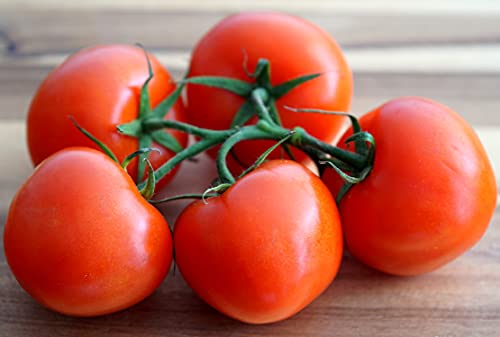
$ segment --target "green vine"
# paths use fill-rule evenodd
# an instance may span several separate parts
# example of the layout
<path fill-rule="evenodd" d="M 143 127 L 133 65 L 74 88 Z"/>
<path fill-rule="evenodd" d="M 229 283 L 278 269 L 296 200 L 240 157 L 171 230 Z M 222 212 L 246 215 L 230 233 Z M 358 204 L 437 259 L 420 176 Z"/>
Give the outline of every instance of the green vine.
<path fill-rule="evenodd" d="M 375 153 L 375 141 L 370 134 L 362 130 L 355 116 L 349 114 L 311 109 L 298 109 L 290 107 L 285 108 L 297 112 L 340 114 L 350 118 L 354 134 L 346 141 L 355 143 L 354 152 L 339 148 L 321 141 L 310 134 L 299 126 L 291 130 L 282 126 L 276 103 L 278 99 L 300 85 L 322 75 L 314 74 L 299 77 L 275 86 L 271 85 L 271 73 L 269 61 L 264 59 L 259 60 L 255 70 L 250 76 L 255 81 L 249 82 L 224 77 L 206 76 L 185 78 L 173 92 L 155 108 L 151 107 L 147 86 L 154 75 L 146 50 L 145 52 L 149 74 L 142 87 L 140 95 L 140 103 L 137 120 L 117 126 L 118 132 L 139 139 L 139 149 L 125 159 L 124 167 L 135 157 L 139 157 L 138 188 L 147 200 L 152 197 L 155 182 L 166 176 L 172 169 L 185 160 L 191 159 L 202 152 L 219 145 L 220 147 L 216 160 L 219 184 L 209 189 L 202 194 L 190 194 L 167 198 L 162 201 L 168 201 L 189 198 L 200 198 L 211 197 L 222 193 L 237 180 L 227 167 L 227 156 L 233 153 L 234 146 L 242 141 L 262 139 L 273 140 L 277 143 L 260 156 L 256 162 L 244 171 L 240 178 L 261 164 L 274 149 L 281 145 L 291 158 L 293 157 L 290 147 L 294 147 L 304 152 L 314 160 L 320 173 L 327 169 L 334 169 L 345 182 L 337 198 L 338 202 L 351 187 L 365 179 L 371 171 Z M 163 118 L 179 98 L 185 84 L 196 84 L 223 89 L 242 96 L 245 100 L 236 114 L 229 129 L 223 130 L 212 130 L 173 120 L 167 120 Z M 152 151 L 151 146 L 153 140 L 176 154 L 154 171 L 146 157 Z M 184 149 L 167 130 L 176 130 L 197 136 L 200 140 Z M 83 133 L 95 141 L 113 160 L 118 161 L 110 150 L 87 132 L 79 127 Z M 252 117 L 257 117 L 257 124 L 245 125 Z M 148 165 L 148 179 L 141 181 Z"/>

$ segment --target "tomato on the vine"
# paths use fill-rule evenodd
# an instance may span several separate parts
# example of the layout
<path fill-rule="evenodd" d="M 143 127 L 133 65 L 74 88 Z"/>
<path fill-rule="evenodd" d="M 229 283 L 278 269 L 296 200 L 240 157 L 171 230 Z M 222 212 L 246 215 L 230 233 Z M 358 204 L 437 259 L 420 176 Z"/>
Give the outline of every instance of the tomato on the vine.
<path fill-rule="evenodd" d="M 98 148 L 94 143 L 77 130 L 68 117 L 72 116 L 78 123 L 110 148 L 120 161 L 139 148 L 138 139 L 119 134 L 116 129 L 117 125 L 133 121 L 138 117 L 139 111 L 141 88 L 148 77 L 148 66 L 145 52 L 139 47 L 124 45 L 105 45 L 84 49 L 71 56 L 49 74 L 40 86 L 32 101 L 28 114 L 27 125 L 28 146 L 33 163 L 37 165 L 48 156 L 64 148 L 72 146 L 82 146 Z M 154 56 L 149 55 L 154 76 L 148 86 L 151 105 L 155 107 L 176 88 L 167 71 Z M 172 157 L 175 153 L 153 142 L 153 146 L 161 152 L 153 152 L 149 157 L 155 169 Z M 165 118 L 184 121 L 184 108 L 182 102 L 177 101 Z M 175 130 L 169 131 L 183 147 L 187 144 L 187 134 Z M 128 169 L 131 176 L 137 181 L 137 160 L 133 160 Z M 173 172 L 159 182 L 159 187 L 164 185 L 174 176 Z"/>
<path fill-rule="evenodd" d="M 343 245 L 339 217 L 335 203 L 329 191 L 320 179 L 303 166 L 293 161 L 275 160 L 267 162 L 239 180 L 220 196 L 194 202 L 183 211 L 177 220 L 174 231 L 174 244 L 176 252 L 176 262 L 186 281 L 203 300 L 226 315 L 248 323 L 266 323 L 282 320 L 300 311 L 322 293 L 335 277 L 341 261 Z"/>
<path fill-rule="evenodd" d="M 202 76 L 221 76 L 242 80 L 252 83 L 256 80 L 248 76 L 248 72 L 253 72 L 259 60 L 264 58 L 270 61 L 271 85 L 277 85 L 301 76 L 318 73 L 322 75 L 294 88 L 275 102 L 283 125 L 288 128 L 301 126 L 314 136 L 328 143 L 338 136 L 343 124 L 343 119 L 336 116 L 290 112 L 285 106 L 343 111 L 349 111 L 352 95 L 352 77 L 350 69 L 338 45 L 329 34 L 317 26 L 298 17 L 280 13 L 242 13 L 225 18 L 209 31 L 198 43 L 193 52 L 189 69 L 189 77 Z M 198 126 L 214 129 L 224 129 L 229 127 L 235 115 L 246 99 L 222 89 L 188 83 L 186 112 L 188 121 Z M 235 147 L 235 154 L 247 167 L 272 144 L 267 141 L 245 141 Z M 279 150 L 270 157 L 279 158 Z M 300 159 L 304 159 L 303 155 L 297 153 Z M 213 156 L 217 152 L 208 152 Z M 254 117 L 250 122 L 256 122 Z"/>
<path fill-rule="evenodd" d="M 347 248 L 351 254 L 369 266 L 387 273 L 399 275 L 415 275 L 431 271 L 451 261 L 473 246 L 482 236 L 490 221 L 496 206 L 497 190 L 493 169 L 483 147 L 473 129 L 456 113 L 449 108 L 431 100 L 417 97 L 405 97 L 392 100 L 361 117 L 360 122 L 362 129 L 372 134 L 376 141 L 374 168 L 365 180 L 351 188 L 342 199 L 339 206 Z M 333 170 L 326 170 L 323 179 L 335 195 L 338 191 L 342 181 Z M 347 148 L 344 142 L 351 134 L 350 129 L 341 139 L 339 147 Z"/>
<path fill-rule="evenodd" d="M 143 198 L 132 180 L 122 168 L 102 153 L 90 148 L 67 148 L 51 156 L 41 163 L 16 194 L 10 207 L 4 234 L 4 245 L 6 258 L 13 273 L 20 284 L 32 297 L 45 306 L 61 313 L 78 316 L 93 316 L 114 312 L 131 306 L 152 293 L 162 281 L 169 269 L 172 259 L 172 240 L 169 228 L 161 213 Z"/>

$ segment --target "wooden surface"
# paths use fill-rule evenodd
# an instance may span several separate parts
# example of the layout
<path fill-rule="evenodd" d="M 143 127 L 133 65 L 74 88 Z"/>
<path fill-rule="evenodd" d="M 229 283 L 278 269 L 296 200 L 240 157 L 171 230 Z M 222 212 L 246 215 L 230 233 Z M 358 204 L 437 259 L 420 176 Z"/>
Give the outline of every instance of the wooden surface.
<path fill-rule="evenodd" d="M 160 60 L 179 78 L 188 64 L 190 48 L 207 29 L 225 15 L 236 11 L 261 9 L 284 10 L 303 16 L 328 30 L 344 48 L 355 75 L 355 92 L 354 111 L 364 112 L 392 97 L 404 95 L 423 95 L 443 102 L 461 113 L 478 131 L 496 167 L 500 169 L 500 2 L 491 0 L 417 1 L 380 0 L 298 1 L 289 0 L 261 1 L 208 1 L 98 0 L 80 1 L 44 0 L 0 1 L 0 159 L 0 221 L 3 225 L 10 200 L 19 186 L 32 170 L 25 145 L 24 120 L 31 96 L 47 72 L 71 52 L 90 44 L 118 42 L 140 42 L 160 56 Z M 249 326 L 226 318 L 208 307 L 191 292 L 179 274 L 170 274 L 160 288 L 148 299 L 126 311 L 96 319 L 75 319 L 55 314 L 37 305 L 16 283 L 6 264 L 2 246 L 0 257 L 0 336 L 214 336 L 398 336 L 459 337 L 500 336 L 500 217 L 498 209 L 491 225 L 481 242 L 459 259 L 434 273 L 414 278 L 391 277 L 372 271 L 345 256 L 339 276 L 326 292 L 303 312 L 284 322 L 265 326 Z M 213 164 L 203 156 L 199 166 L 188 163 L 165 194 L 198 191 L 214 176 Z M 162 208 L 171 222 L 184 204 L 179 201 Z"/>

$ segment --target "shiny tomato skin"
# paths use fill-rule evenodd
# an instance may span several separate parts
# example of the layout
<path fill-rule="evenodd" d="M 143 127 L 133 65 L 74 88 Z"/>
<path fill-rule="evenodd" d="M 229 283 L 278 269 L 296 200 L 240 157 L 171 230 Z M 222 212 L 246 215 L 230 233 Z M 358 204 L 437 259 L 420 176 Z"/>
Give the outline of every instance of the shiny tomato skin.
<path fill-rule="evenodd" d="M 103 45 L 84 49 L 72 55 L 50 73 L 37 90 L 30 107 L 27 120 L 27 133 L 28 147 L 33 163 L 37 165 L 48 156 L 64 148 L 72 146 L 82 146 L 98 148 L 94 143 L 77 130 L 68 117 L 72 116 L 76 121 L 110 148 L 120 161 L 138 149 L 138 139 L 117 133 L 116 126 L 137 119 L 139 108 L 139 97 L 141 88 L 148 75 L 147 61 L 143 50 L 139 47 L 124 45 Z M 152 107 L 154 107 L 176 88 L 171 76 L 153 55 L 149 54 L 154 74 L 148 86 Z M 173 156 L 172 152 L 154 143 L 161 153 L 153 152 L 149 157 L 155 169 Z M 167 115 L 167 119 L 184 120 L 184 106 L 179 100 Z M 177 131 L 170 131 L 184 147 L 187 143 L 187 135 Z M 137 175 L 137 161 L 133 160 L 127 170 L 136 181 Z M 159 182 L 158 188 L 165 185 L 175 175 L 174 171 Z"/>
<path fill-rule="evenodd" d="M 20 285 L 38 302 L 51 309 L 64 314 L 78 316 L 95 316 L 122 310 L 140 301 L 152 293 L 163 280 L 170 267 L 172 259 L 172 240 L 169 228 L 161 213 L 143 198 L 126 172 L 102 153 L 92 149 L 74 147 L 60 151 L 43 161 L 21 187 L 11 204 L 4 232 L 4 245 L 7 262 Z"/>
<path fill-rule="evenodd" d="M 360 118 L 361 127 L 373 135 L 376 142 L 376 152 L 373 170 L 366 180 L 352 188 L 341 201 L 339 206 L 347 248 L 354 257 L 374 268 L 393 275 L 416 275 L 432 271 L 451 261 L 472 247 L 482 236 L 490 221 L 496 206 L 497 190 L 493 169 L 483 147 L 473 129 L 456 113 L 449 108 L 432 100 L 416 97 L 404 97 L 392 100 Z M 342 182 L 332 170 L 327 170 L 322 178 L 335 196 Z M 338 145 L 345 148 L 344 141 L 352 132 L 348 130 Z"/>
<path fill-rule="evenodd" d="M 190 65 L 189 77 L 209 75 L 230 77 L 250 82 L 254 81 L 245 74 L 243 65 L 246 53 L 248 70 L 252 73 L 260 57 L 270 60 L 272 85 L 276 85 L 300 76 L 321 72 L 321 76 L 297 87 L 281 98 L 276 103 L 283 125 L 289 129 L 300 125 L 313 135 L 325 141 L 329 142 L 338 136 L 345 121 L 337 116 L 291 112 L 283 107 L 313 108 L 337 111 L 349 111 L 353 88 L 352 74 L 340 48 L 332 37 L 321 28 L 298 17 L 280 13 L 251 12 L 232 15 L 222 20 L 207 33 L 198 43 L 194 49 Z M 189 84 L 186 91 L 187 95 L 186 112 L 188 121 L 196 125 L 213 129 L 224 129 L 229 127 L 234 116 L 244 101 L 243 98 L 221 89 Z M 251 163 L 273 143 L 266 141 L 246 141 L 236 147 L 237 156 L 247 165 Z M 277 150 L 271 157 L 278 158 L 280 154 Z M 212 151 L 210 155 L 215 156 L 216 152 Z M 301 159 L 304 155 L 297 153 Z"/>
<path fill-rule="evenodd" d="M 264 164 L 238 181 L 221 196 L 192 203 L 182 212 L 176 223 L 174 231 L 174 245 L 176 252 L 176 262 L 184 278 L 191 287 L 204 301 L 224 314 L 244 322 L 258 324 L 282 320 L 300 311 L 322 293 L 335 277 L 341 261 L 343 245 L 339 217 L 335 203 L 328 190 L 317 176 L 301 165 L 291 161 L 275 160 Z"/>

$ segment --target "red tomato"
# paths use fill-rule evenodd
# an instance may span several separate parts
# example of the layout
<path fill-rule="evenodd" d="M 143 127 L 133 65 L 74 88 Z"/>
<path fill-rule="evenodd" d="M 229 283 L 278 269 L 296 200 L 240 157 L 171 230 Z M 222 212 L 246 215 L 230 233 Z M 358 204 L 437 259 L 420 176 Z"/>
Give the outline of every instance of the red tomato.
<path fill-rule="evenodd" d="M 228 316 L 249 323 L 266 323 L 282 320 L 298 312 L 315 299 L 331 282 L 335 276 L 341 261 L 343 245 L 341 228 L 336 205 L 329 192 L 320 179 L 303 166 L 292 161 L 276 160 L 264 164 L 238 181 L 219 197 L 193 203 L 183 211 L 177 221 L 174 231 L 174 244 L 176 251 L 176 261 L 181 272 L 187 282 L 198 295 L 210 305 Z"/>
<path fill-rule="evenodd" d="M 351 254 L 369 266 L 387 273 L 398 275 L 414 275 L 432 271 L 456 258 L 474 245 L 482 236 L 490 221 L 496 206 L 497 190 L 493 171 L 485 151 L 473 129 L 457 114 L 449 108 L 431 100 L 415 97 L 404 97 L 388 102 L 360 118 L 361 127 L 373 135 L 376 142 L 376 152 L 373 170 L 366 180 L 352 188 L 340 202 L 340 211 L 347 247 Z M 335 195 L 342 181 L 332 170 L 327 170 L 323 179 Z M 345 147 L 344 140 L 350 135 L 350 131 L 343 136 L 339 146 Z"/>
<path fill-rule="evenodd" d="M 172 240 L 169 228 L 161 214 L 140 195 L 134 183 L 124 170 L 105 155 L 95 150 L 87 148 L 68 148 L 51 156 L 40 164 L 31 176 L 21 187 L 11 204 L 4 232 L 4 249 L 10 268 L 22 287 L 35 299 L 46 307 L 65 314 L 79 316 L 92 316 L 114 312 L 128 307 L 140 301 L 153 292 L 164 278 L 172 262 Z"/>
<path fill-rule="evenodd" d="M 31 104 L 28 114 L 27 126 L 28 144 L 33 163 L 37 165 L 48 156 L 64 148 L 72 146 L 83 146 L 97 148 L 95 144 L 78 131 L 67 116 L 73 116 L 77 122 L 108 146 L 116 155 L 120 161 L 133 152 L 138 149 L 138 139 L 117 133 L 116 126 L 134 120 L 138 117 L 140 89 L 148 76 L 147 61 L 143 50 L 135 46 L 119 45 L 108 45 L 84 49 L 73 55 L 51 72 L 40 86 Z M 175 86 L 170 75 L 154 56 L 150 55 L 154 76 L 148 87 L 153 108 L 174 90 Z M 157 144 L 152 146 L 160 149 L 161 153 L 152 152 L 149 157 L 155 169 L 172 157 L 173 153 Z M 168 119 L 184 119 L 184 108 L 179 100 L 167 115 Z M 172 133 L 184 147 L 187 143 L 187 135 L 173 130 Z M 134 160 L 127 169 L 135 181 L 137 177 L 137 160 Z M 159 182 L 161 187 L 173 177 L 173 172 Z"/>
<path fill-rule="evenodd" d="M 283 125 L 288 128 L 299 126 L 304 127 L 308 132 L 326 142 L 334 140 L 342 128 L 343 120 L 337 116 L 291 112 L 285 109 L 285 105 L 300 108 L 311 108 L 341 111 L 349 111 L 352 94 L 352 77 L 351 72 L 339 46 L 328 33 L 311 23 L 297 17 L 279 13 L 244 13 L 227 17 L 210 30 L 197 44 L 192 55 L 189 76 L 215 75 L 239 79 L 249 82 L 254 82 L 244 71 L 244 53 L 248 55 L 247 68 L 252 73 L 260 57 L 270 60 L 272 85 L 276 85 L 301 76 L 316 73 L 323 73 L 320 77 L 316 78 L 297 87 L 281 98 L 276 103 Z M 198 126 L 214 129 L 225 129 L 229 127 L 234 116 L 244 102 L 243 98 L 225 90 L 190 84 L 187 87 L 187 105 L 186 110 L 188 121 Z M 247 141 L 236 146 L 235 153 L 248 166 L 273 143 L 266 141 Z M 270 157 L 275 158 L 279 157 L 279 150 Z M 211 152 L 212 157 L 217 152 Z"/>

